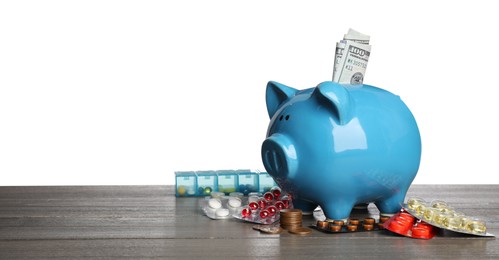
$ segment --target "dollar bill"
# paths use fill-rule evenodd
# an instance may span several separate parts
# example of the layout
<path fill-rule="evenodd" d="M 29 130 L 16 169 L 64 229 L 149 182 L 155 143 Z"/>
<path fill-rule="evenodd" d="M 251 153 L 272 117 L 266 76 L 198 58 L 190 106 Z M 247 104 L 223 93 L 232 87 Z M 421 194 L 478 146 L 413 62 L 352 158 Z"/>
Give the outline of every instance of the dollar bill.
<path fill-rule="evenodd" d="M 370 40 L 370 36 L 368 35 L 363 34 L 350 28 L 348 32 L 344 36 L 343 40 L 356 42 L 361 44 L 365 44 L 368 45 Z"/>
<path fill-rule="evenodd" d="M 362 84 L 370 55 L 371 47 L 370 45 L 361 44 L 353 42 L 347 41 L 347 42 L 343 51 L 343 54 L 338 64 L 338 69 L 337 69 L 333 79 L 334 82 L 349 84 Z"/>
<path fill-rule="evenodd" d="M 350 84 L 362 84 L 364 77 L 371 49 L 369 44 L 370 36 L 361 33 L 352 29 L 350 29 L 344 36 L 342 40 L 336 44 L 335 59 L 333 70 L 333 80 L 334 82 Z"/>

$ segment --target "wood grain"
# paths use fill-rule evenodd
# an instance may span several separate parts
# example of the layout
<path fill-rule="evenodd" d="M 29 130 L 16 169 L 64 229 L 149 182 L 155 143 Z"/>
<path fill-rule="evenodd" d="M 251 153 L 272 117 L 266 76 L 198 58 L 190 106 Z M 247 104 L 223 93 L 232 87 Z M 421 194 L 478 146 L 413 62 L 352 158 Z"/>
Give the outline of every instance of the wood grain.
<path fill-rule="evenodd" d="M 484 238 L 446 233 L 429 240 L 410 239 L 386 232 L 368 232 L 331 235 L 316 231 L 308 236 L 300 236 L 283 233 L 279 235 L 265 235 L 251 229 L 252 224 L 233 219 L 225 220 L 212 220 L 202 215 L 199 206 L 199 198 L 175 198 L 173 186 L 76 186 L 34 187 L 0 187 L 0 259 L 25 258 L 79 258 L 84 257 L 99 258 L 120 257 L 137 258 L 176 257 L 201 258 L 325 258 L 400 258 L 404 257 L 419 258 L 499 258 L 499 242 L 494 238 Z M 428 200 L 443 199 L 455 208 L 468 214 L 477 216 L 486 221 L 490 233 L 499 234 L 499 185 L 413 185 L 407 196 L 418 196 Z M 310 216 L 304 216 L 304 224 L 309 225 L 316 221 Z M 369 212 L 374 215 L 378 212 L 374 205 L 369 205 Z"/>

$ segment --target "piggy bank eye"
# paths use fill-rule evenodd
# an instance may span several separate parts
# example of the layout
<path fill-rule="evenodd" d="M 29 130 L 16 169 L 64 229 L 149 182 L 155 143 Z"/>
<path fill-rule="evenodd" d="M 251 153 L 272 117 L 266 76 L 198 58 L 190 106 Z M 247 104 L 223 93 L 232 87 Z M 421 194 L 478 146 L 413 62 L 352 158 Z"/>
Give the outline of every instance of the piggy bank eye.
<path fill-rule="evenodd" d="M 283 116 L 282 114 L 279 118 L 280 122 L 281 120 L 282 122 Z"/>
<path fill-rule="evenodd" d="M 287 121 L 288 120 L 290 116 L 288 115 L 286 115 L 285 120 Z"/>

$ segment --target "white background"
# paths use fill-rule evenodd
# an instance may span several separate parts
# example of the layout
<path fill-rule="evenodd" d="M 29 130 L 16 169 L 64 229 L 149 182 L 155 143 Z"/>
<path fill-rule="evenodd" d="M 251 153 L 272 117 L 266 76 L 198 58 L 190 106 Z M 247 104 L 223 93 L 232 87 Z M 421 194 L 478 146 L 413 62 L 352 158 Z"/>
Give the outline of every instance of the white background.
<path fill-rule="evenodd" d="M 264 169 L 259 154 L 269 120 L 264 102 L 266 81 L 274 80 L 299 89 L 312 87 L 331 78 L 335 44 L 349 28 L 371 35 L 372 53 L 364 82 L 386 89 L 401 96 L 417 119 L 422 137 L 423 151 L 420 170 L 414 183 L 470 184 L 499 183 L 497 103 L 498 17 L 494 1 L 415 1 L 411 5 L 399 1 L 221 1 L 4 1 L 0 3 L 0 185 L 174 184 L 174 170 L 231 169 L 239 168 Z"/>

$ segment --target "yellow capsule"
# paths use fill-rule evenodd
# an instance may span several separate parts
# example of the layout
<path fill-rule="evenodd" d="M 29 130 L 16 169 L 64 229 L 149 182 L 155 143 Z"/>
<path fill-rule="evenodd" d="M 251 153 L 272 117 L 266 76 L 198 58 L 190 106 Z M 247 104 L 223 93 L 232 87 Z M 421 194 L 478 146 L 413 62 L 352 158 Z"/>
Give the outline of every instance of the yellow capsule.
<path fill-rule="evenodd" d="M 443 225 L 443 220 L 450 215 L 443 213 L 441 213 L 437 212 L 434 216 L 433 221 L 435 223 L 438 225 Z"/>
<path fill-rule="evenodd" d="M 413 197 L 409 199 L 407 203 L 408 204 L 408 208 L 412 210 L 416 210 L 417 207 L 422 204 L 426 204 L 426 202 L 422 199 L 417 197 Z"/>
<path fill-rule="evenodd" d="M 461 217 L 459 229 L 462 230 L 466 231 L 467 230 L 466 226 L 469 221 L 470 221 L 469 217 L 464 216 L 462 217 Z"/>
<path fill-rule="evenodd" d="M 423 215 L 425 210 L 426 210 L 426 205 L 424 204 L 419 204 L 415 209 L 415 213 L 417 216 L 421 216 Z"/>
<path fill-rule="evenodd" d="M 461 217 L 449 216 L 448 216 L 443 219 L 443 226 L 449 229 L 456 230 L 458 230 L 460 226 L 461 222 Z"/>
<path fill-rule="evenodd" d="M 446 214 L 454 215 L 454 213 L 455 211 L 449 208 L 437 208 L 441 213 Z"/>
<path fill-rule="evenodd" d="M 424 220 L 429 221 L 431 221 L 434 217 L 435 214 L 439 212 L 432 208 L 426 208 L 424 211 L 423 216 Z"/>
<path fill-rule="evenodd" d="M 482 234 L 486 233 L 486 226 L 484 222 L 477 220 L 470 220 L 466 225 L 466 230 L 467 230 L 473 233 Z"/>
<path fill-rule="evenodd" d="M 446 202 L 441 200 L 435 200 L 431 202 L 431 206 L 434 208 L 447 208 L 448 206 Z"/>

